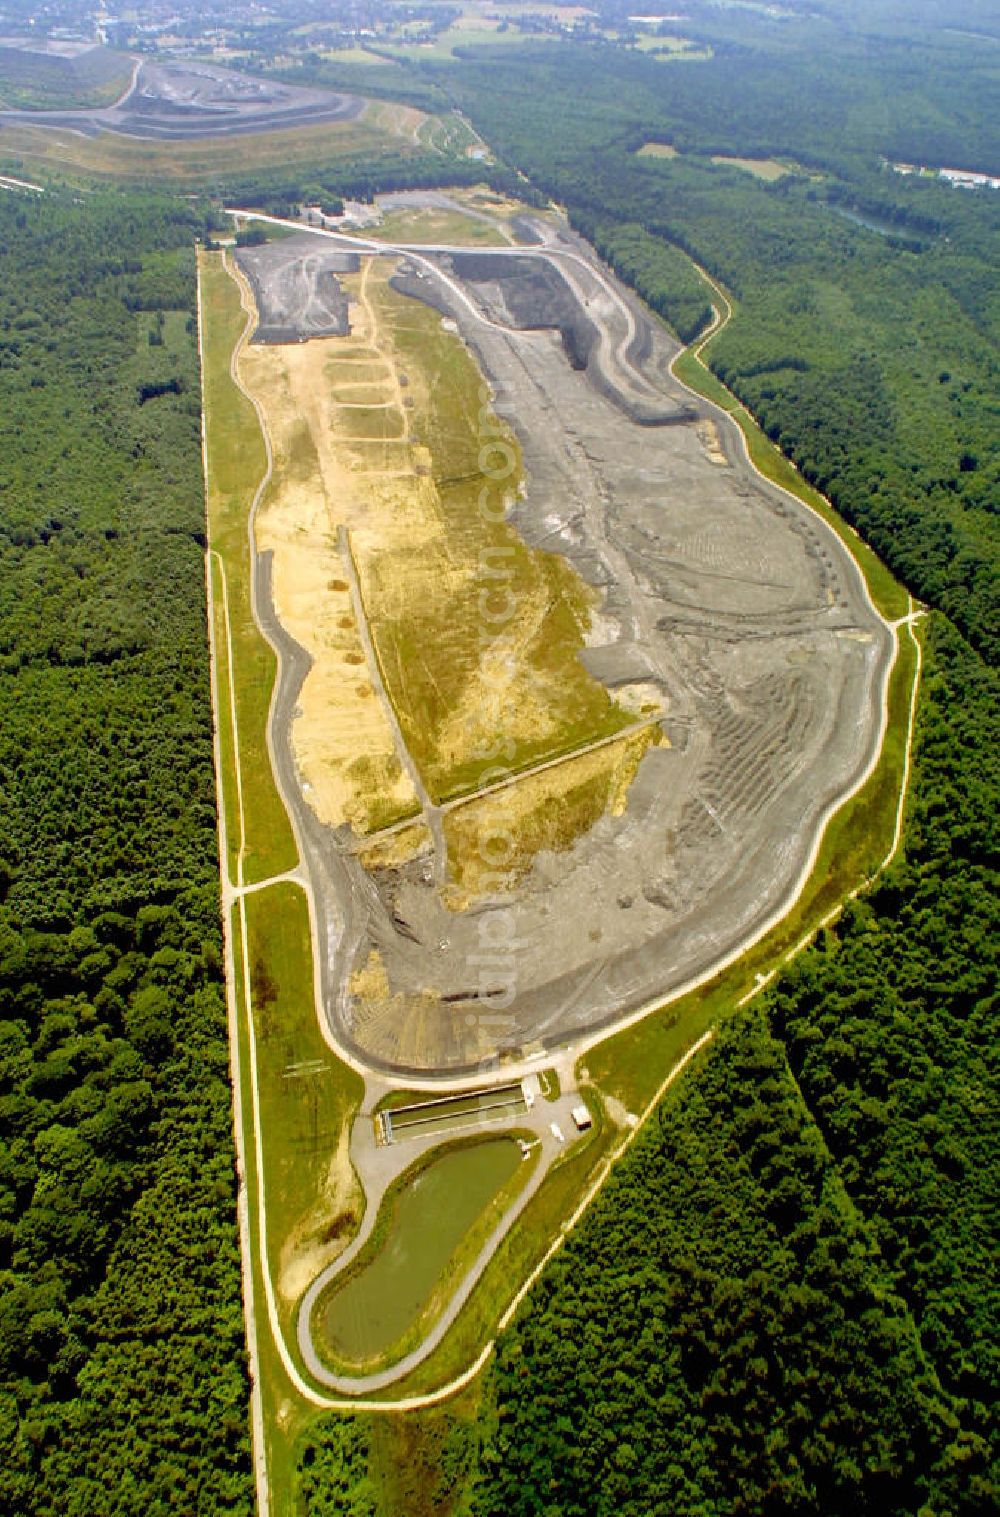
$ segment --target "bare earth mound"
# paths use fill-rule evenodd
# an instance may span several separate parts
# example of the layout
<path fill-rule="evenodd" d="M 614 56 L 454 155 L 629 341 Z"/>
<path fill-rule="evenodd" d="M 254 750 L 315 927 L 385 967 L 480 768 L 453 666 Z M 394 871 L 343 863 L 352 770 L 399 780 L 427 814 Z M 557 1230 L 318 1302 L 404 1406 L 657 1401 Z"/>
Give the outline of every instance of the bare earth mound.
<path fill-rule="evenodd" d="M 366 666 L 352 665 L 380 703 L 379 752 L 394 730 L 399 785 L 409 774 L 422 816 L 364 843 L 346 810 L 322 813 L 295 737 L 319 654 L 293 607 L 295 576 L 266 510 L 260 524 L 259 601 L 284 658 L 272 736 L 283 786 L 295 807 L 319 901 L 325 1009 L 338 1038 L 375 1066 L 448 1073 L 497 1056 L 516 1057 L 607 1025 L 720 963 L 791 901 L 829 811 L 865 774 L 879 743 L 892 636 L 872 608 L 855 562 L 825 523 L 749 469 L 735 424 L 676 385 L 668 371 L 676 347 L 579 241 L 540 219 L 532 249 L 387 251 L 340 277 L 348 296 L 350 334 L 315 344 L 314 374 L 328 394 L 297 459 L 298 484 L 277 482 L 287 539 L 310 534 L 330 559 L 357 544 L 318 621 L 336 614 Z M 281 416 L 278 347 L 245 354 L 244 378 L 271 416 Z M 473 767 L 463 741 L 483 704 L 488 653 L 503 647 L 492 675 L 491 768 Z M 330 750 L 365 744 L 332 680 L 325 685 Z M 255 266 L 262 304 L 289 275 L 290 242 Z M 503 532 L 484 561 L 476 511 L 490 489 Z M 553 728 L 545 752 L 523 741 L 530 698 Z M 392 602 L 394 554 L 409 555 L 411 592 Z M 285 300 L 281 322 L 302 319 L 296 337 L 310 336 L 310 307 Z M 297 278 L 305 289 L 317 248 L 302 247 Z M 285 435 L 307 410 L 287 392 Z M 513 462 L 501 488 L 490 438 Z M 296 521 L 295 490 L 314 504 Z M 452 586 L 434 601 L 432 583 Z"/>
<path fill-rule="evenodd" d="M 258 313 L 258 321 L 251 340 L 255 343 L 291 343 L 314 337 L 348 334 L 348 298 L 336 276 L 357 270 L 357 257 L 304 235 L 237 252 L 238 265 L 250 281 Z"/>
<path fill-rule="evenodd" d="M 131 85 L 116 103 L 106 107 L 80 110 L 0 110 L 0 123 L 60 126 L 89 136 L 104 131 L 137 138 L 176 140 L 226 136 L 354 119 L 362 112 L 365 103 L 360 97 L 292 86 L 275 81 L 260 79 L 207 63 L 141 61 Z"/>

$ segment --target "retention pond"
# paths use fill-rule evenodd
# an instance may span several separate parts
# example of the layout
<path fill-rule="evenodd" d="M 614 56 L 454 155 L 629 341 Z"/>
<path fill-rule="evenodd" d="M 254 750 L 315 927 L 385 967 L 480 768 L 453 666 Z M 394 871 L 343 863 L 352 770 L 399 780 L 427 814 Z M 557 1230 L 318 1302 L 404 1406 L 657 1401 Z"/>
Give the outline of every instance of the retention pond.
<path fill-rule="evenodd" d="M 378 1358 L 397 1343 L 424 1310 L 448 1263 L 474 1223 L 514 1174 L 522 1158 L 515 1143 L 508 1138 L 450 1149 L 421 1173 L 395 1198 L 381 1247 L 368 1264 L 329 1299 L 323 1319 L 323 1337 L 336 1358 L 357 1363 Z"/>

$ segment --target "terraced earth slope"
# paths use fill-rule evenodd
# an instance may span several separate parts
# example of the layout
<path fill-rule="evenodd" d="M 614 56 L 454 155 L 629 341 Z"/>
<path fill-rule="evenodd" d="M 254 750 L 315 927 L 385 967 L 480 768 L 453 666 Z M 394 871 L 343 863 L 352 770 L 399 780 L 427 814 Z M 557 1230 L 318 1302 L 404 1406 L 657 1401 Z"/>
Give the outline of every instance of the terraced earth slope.
<path fill-rule="evenodd" d="M 93 177 L 146 181 L 200 182 L 239 179 L 256 172 L 285 173 L 296 166 L 328 164 L 333 159 L 373 159 L 386 152 L 415 155 L 440 142 L 444 151 L 451 140 L 454 117 L 438 119 L 412 107 L 324 89 L 304 88 L 253 76 L 200 61 L 167 61 L 139 60 L 105 104 L 87 107 L 17 108 L 18 98 L 0 88 L 0 158 L 5 163 Z"/>
<path fill-rule="evenodd" d="M 316 894 L 324 903 L 320 964 L 326 1013 L 339 1041 L 369 1066 L 436 1073 L 520 1058 L 607 1027 L 735 955 L 794 900 L 829 814 L 866 776 L 879 749 L 893 642 L 844 543 L 816 515 L 751 470 L 734 423 L 673 380 L 674 344 L 563 225 L 539 216 L 530 247 L 412 246 L 335 235 L 302 241 L 300 278 L 275 253 L 241 253 L 263 308 L 280 297 L 286 342 L 245 346 L 238 363 L 274 443 L 275 473 L 257 521 L 258 604 L 284 654 L 272 734 L 283 790 L 296 813 Z M 316 285 L 307 271 L 322 266 L 347 306 L 346 333 L 313 338 Z"/>

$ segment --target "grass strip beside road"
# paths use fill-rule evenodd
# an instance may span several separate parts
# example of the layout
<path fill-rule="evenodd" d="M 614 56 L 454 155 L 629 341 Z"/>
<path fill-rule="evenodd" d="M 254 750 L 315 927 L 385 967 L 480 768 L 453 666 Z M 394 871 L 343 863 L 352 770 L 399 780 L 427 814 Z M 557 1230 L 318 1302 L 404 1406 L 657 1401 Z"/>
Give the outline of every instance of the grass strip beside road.
<path fill-rule="evenodd" d="M 234 715 L 232 683 L 229 676 L 232 658 L 228 609 L 228 583 L 223 562 L 215 551 L 210 550 L 208 560 L 210 631 L 217 657 L 217 679 L 215 715 L 224 762 L 220 779 L 222 793 L 218 801 L 228 817 L 237 817 L 239 813 L 239 797 L 236 782 L 233 746 Z M 227 832 L 226 845 L 227 850 L 226 867 L 229 880 L 235 880 L 238 871 L 240 844 L 239 834 Z"/>
<path fill-rule="evenodd" d="M 288 817 L 275 785 L 266 739 L 267 717 L 277 669 L 275 656 L 259 631 L 252 616 L 248 516 L 252 500 L 267 465 L 264 446 L 254 409 L 232 380 L 231 359 L 246 321 L 238 287 L 222 265 L 221 255 L 201 253 L 199 261 L 202 306 L 209 542 L 213 555 L 213 590 L 216 646 L 219 659 L 220 704 L 228 700 L 226 654 L 231 645 L 247 836 L 243 864 L 243 883 L 253 883 L 285 872 L 298 864 L 297 850 Z M 219 712 L 225 775 L 232 776 L 236 760 L 232 747 L 232 728 Z M 227 786 L 225 797 L 230 818 L 236 820 L 235 800 Z M 237 847 L 237 828 L 230 825 L 230 846 Z M 230 876 L 236 878 L 235 859 L 230 859 Z"/>
<path fill-rule="evenodd" d="M 255 1373 L 259 1381 L 269 1517 L 291 1517 L 297 1510 L 294 1499 L 296 1439 L 317 1413 L 290 1381 L 267 1309 L 268 1281 L 273 1287 L 284 1350 L 301 1374 L 294 1329 L 297 1296 L 283 1295 L 278 1285 L 290 1265 L 292 1283 L 305 1258 L 305 1284 L 329 1259 L 322 1245 L 348 1241 L 345 1216 L 353 1199 L 358 1205 L 349 1231 L 360 1221 L 361 1201 L 357 1188 L 345 1207 L 335 1183 L 343 1175 L 342 1142 L 363 1092 L 361 1078 L 335 1058 L 321 1037 L 314 1010 L 311 945 L 306 900 L 301 888 L 286 882 L 246 897 L 231 906 L 229 927 L 233 949 L 232 989 L 236 1008 L 235 1049 L 249 1257 L 245 1260 L 246 1308 L 255 1341 Z M 253 1083 L 257 1078 L 266 1223 L 261 1208 Z M 245 920 L 249 982 L 242 971 Z"/>
<path fill-rule="evenodd" d="M 325 1046 L 316 1020 L 308 907 L 304 893 L 294 884 L 279 884 L 246 897 L 230 909 L 231 973 L 236 1032 L 234 1049 L 249 1255 L 245 1261 L 248 1322 L 259 1376 L 269 1517 L 289 1517 L 294 1510 L 294 1439 L 315 1413 L 290 1383 L 270 1326 L 264 1265 L 272 1282 L 280 1281 L 283 1249 L 294 1232 L 304 1247 L 340 1240 L 335 1187 L 340 1134 L 361 1097 L 361 1080 Z M 252 620 L 248 512 L 265 467 L 265 453 L 254 410 L 233 382 L 229 365 L 245 323 L 239 292 L 217 255 L 202 255 L 199 262 L 212 611 L 222 804 L 227 823 L 229 877 L 239 881 L 238 861 L 244 824 L 250 836 L 244 855 L 243 879 L 269 878 L 298 863 L 294 838 L 274 781 L 264 738 L 276 660 Z M 259 1093 L 268 1224 L 262 1235 L 253 1089 L 255 1075 Z M 294 1344 L 294 1305 L 276 1291 L 279 1315 L 287 1339 Z M 231 707 L 235 691 L 239 749 L 235 749 Z M 250 984 L 242 972 L 245 920 Z M 242 778 L 243 815 L 238 801 L 237 765 Z M 253 1002 L 253 1041 L 247 1003 Z M 300 1078 L 284 1079 L 291 1065 Z"/>
<path fill-rule="evenodd" d="M 300 887 L 286 882 L 246 897 L 245 903 L 262 1127 L 268 1223 L 268 1255 L 287 1341 L 294 1342 L 294 1313 L 303 1290 L 355 1233 L 363 1216 L 364 1200 L 347 1153 L 348 1132 L 363 1095 L 363 1081 L 357 1073 L 337 1059 L 320 1034 L 315 1014 L 311 933 L 306 896 Z"/>
<path fill-rule="evenodd" d="M 245 1260 L 244 1306 L 248 1321 L 255 1321 L 256 1354 L 250 1370 L 258 1377 L 263 1426 L 263 1451 L 255 1449 L 255 1459 L 266 1467 L 267 1517 L 298 1517 L 294 1499 L 295 1465 L 295 1439 L 313 1419 L 315 1412 L 291 1387 L 269 1326 L 262 1263 L 262 1242 L 259 1212 L 256 1203 L 258 1188 L 257 1159 L 253 1141 L 254 1121 L 249 1075 L 250 1049 L 246 1016 L 246 999 L 241 975 L 236 974 L 234 986 L 237 1037 L 233 1055 L 243 1075 L 239 1082 L 239 1124 L 245 1137 L 243 1148 L 244 1200 L 249 1258 Z M 235 965 L 242 960 L 242 934 L 239 910 L 231 910 L 231 932 Z"/>

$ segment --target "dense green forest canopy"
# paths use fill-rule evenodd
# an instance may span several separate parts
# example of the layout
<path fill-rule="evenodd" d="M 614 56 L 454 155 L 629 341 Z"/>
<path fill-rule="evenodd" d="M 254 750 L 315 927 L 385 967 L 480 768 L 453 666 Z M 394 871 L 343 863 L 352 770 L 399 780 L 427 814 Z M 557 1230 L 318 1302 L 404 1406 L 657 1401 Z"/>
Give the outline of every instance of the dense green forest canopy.
<path fill-rule="evenodd" d="M 247 1513 L 252 1503 L 225 1008 L 222 988 L 211 720 L 206 649 L 193 240 L 205 227 L 204 213 L 186 202 L 98 195 L 81 201 L 0 197 L 0 1192 L 0 1511 L 21 1514 Z"/>
<path fill-rule="evenodd" d="M 344 156 L 306 170 L 227 178 L 211 188 L 227 203 L 264 210 L 272 214 L 289 217 L 298 216 L 302 204 L 323 206 L 328 214 L 340 214 L 344 198 L 370 201 L 377 195 L 403 189 L 482 184 L 486 180 L 497 192 L 542 200 L 520 181 L 517 174 L 501 165 L 486 165 L 464 157 L 425 152 L 410 155 L 389 153 L 376 158 Z"/>

